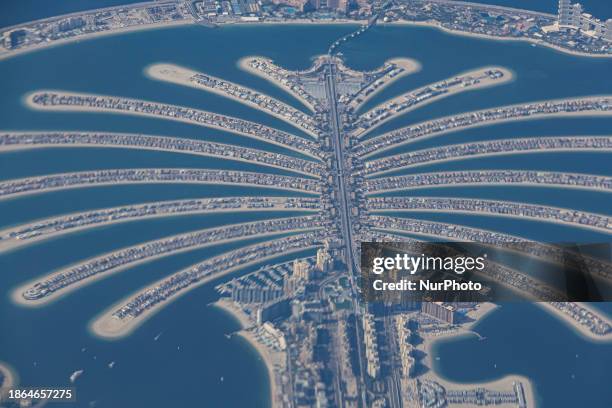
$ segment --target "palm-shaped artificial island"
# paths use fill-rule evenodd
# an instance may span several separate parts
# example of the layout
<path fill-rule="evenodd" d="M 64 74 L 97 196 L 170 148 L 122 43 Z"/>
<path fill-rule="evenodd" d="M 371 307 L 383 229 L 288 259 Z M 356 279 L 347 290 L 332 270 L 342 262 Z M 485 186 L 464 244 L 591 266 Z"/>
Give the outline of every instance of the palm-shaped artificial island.
<path fill-rule="evenodd" d="M 124 184 L 163 183 L 248 186 L 277 190 L 274 195 L 245 195 L 149 202 L 51 217 L 0 231 L 0 249 L 6 251 L 69 233 L 117 223 L 163 217 L 244 212 L 288 214 L 183 233 L 105 253 L 29 282 L 13 290 L 13 301 L 27 307 L 42 307 L 88 284 L 142 263 L 182 252 L 234 242 L 234 248 L 177 271 L 115 303 L 90 324 L 94 333 L 112 340 L 129 334 L 157 311 L 190 290 L 230 274 L 269 262 L 274 264 L 219 284 L 218 291 L 233 301 L 220 302 L 244 321 L 244 335 L 260 343 L 265 358 L 273 365 L 272 379 L 274 404 L 283 406 L 283 395 L 292 395 L 302 370 L 315 370 L 306 350 L 313 341 L 313 325 L 328 327 L 335 345 L 328 365 L 337 378 L 334 398 L 340 406 L 372 405 L 383 399 L 458 402 L 474 387 L 454 384 L 436 377 L 417 356 L 422 350 L 409 339 L 417 334 L 426 340 L 431 332 L 468 333 L 472 324 L 490 308 L 484 304 L 469 310 L 470 322 L 462 323 L 440 317 L 430 308 L 378 318 L 365 311 L 357 286 L 360 241 L 401 241 L 418 252 L 419 240 L 468 241 L 497 244 L 526 242 L 521 236 L 454 223 L 411 218 L 409 214 L 434 212 L 519 218 L 559 224 L 610 234 L 612 229 L 609 216 L 574 209 L 502 199 L 410 195 L 415 190 L 462 186 L 533 186 L 612 192 L 611 177 L 570 172 L 499 169 L 426 172 L 420 168 L 445 162 L 542 152 L 610 152 L 612 137 L 600 136 L 525 137 L 467 142 L 453 141 L 454 132 L 506 122 L 572 116 L 612 115 L 612 97 L 606 95 L 558 100 L 543 100 L 439 117 L 389 131 L 397 117 L 461 93 L 500 86 L 514 80 L 512 71 L 500 66 L 483 66 L 409 91 L 372 106 L 390 85 L 422 69 L 417 61 L 404 58 L 392 59 L 374 71 L 362 72 L 347 67 L 339 56 L 318 56 L 309 70 L 289 71 L 262 57 L 247 57 L 238 62 L 241 68 L 270 82 L 298 100 L 292 105 L 251 88 L 181 66 L 165 63 L 145 67 L 149 78 L 213 93 L 266 113 L 288 124 L 289 131 L 209 111 L 139 99 L 39 89 L 25 97 L 31 109 L 51 111 L 84 111 L 143 116 L 215 129 L 252 140 L 257 147 L 174 137 L 139 134 L 77 131 L 5 132 L 0 135 L 0 150 L 59 147 L 94 147 L 155 150 L 247 163 L 257 171 L 223 170 L 212 168 L 145 168 L 98 170 L 37 176 L 0 182 L 0 199 L 57 190 Z M 500 267 L 489 278 L 548 302 L 543 306 L 594 340 L 609 342 L 612 332 L 609 320 L 583 304 L 559 301 L 554 289 L 522 271 Z M 501 398 L 510 406 L 531 406 L 533 396 L 528 379 L 512 376 L 488 384 L 490 403 Z M 294 319 L 292 333 L 266 322 L 292 308 L 292 316 L 315 315 L 323 308 L 323 321 Z M 531 258 L 563 259 L 563 251 L 554 245 L 531 243 L 521 248 Z M 611 280 L 609 268 L 594 258 L 586 258 L 598 278 Z M 397 357 L 381 363 L 379 355 L 387 340 L 396 347 Z M 416 148 L 412 145 L 444 135 L 440 144 Z M 316 257 L 297 256 L 307 250 L 316 251 Z M 294 254 L 297 259 L 275 263 Z M 317 290 L 307 289 L 315 281 Z M 351 348 L 359 358 L 351 359 Z"/>

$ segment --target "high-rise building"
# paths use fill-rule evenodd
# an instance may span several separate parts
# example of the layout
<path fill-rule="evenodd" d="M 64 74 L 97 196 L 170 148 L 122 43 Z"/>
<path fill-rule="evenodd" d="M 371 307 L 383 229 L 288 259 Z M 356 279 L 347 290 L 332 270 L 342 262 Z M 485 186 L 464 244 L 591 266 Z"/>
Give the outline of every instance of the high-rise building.
<path fill-rule="evenodd" d="M 558 13 L 559 24 L 562 25 L 571 25 L 571 1 L 569 0 L 559 0 Z"/>
<path fill-rule="evenodd" d="M 558 24 L 560 28 L 571 28 L 579 30 L 585 34 L 593 37 L 609 41 L 612 41 L 612 22 L 608 21 L 604 22 L 595 17 L 590 14 L 586 13 L 582 5 L 579 3 L 572 4 L 570 0 L 559 0 L 558 13 Z"/>
<path fill-rule="evenodd" d="M 309 280 L 311 277 L 310 265 L 307 261 L 303 260 L 296 260 L 293 264 L 293 272 L 292 276 L 298 279 Z"/>
<path fill-rule="evenodd" d="M 320 248 L 317 252 L 317 256 L 316 265 L 317 269 L 323 272 L 328 272 L 333 269 L 334 262 L 333 258 L 330 254 L 329 251 L 324 248 Z"/>
<path fill-rule="evenodd" d="M 421 306 L 421 311 L 437 319 L 450 324 L 453 324 L 455 319 L 455 307 L 448 305 L 446 305 L 442 302 L 423 302 Z"/>

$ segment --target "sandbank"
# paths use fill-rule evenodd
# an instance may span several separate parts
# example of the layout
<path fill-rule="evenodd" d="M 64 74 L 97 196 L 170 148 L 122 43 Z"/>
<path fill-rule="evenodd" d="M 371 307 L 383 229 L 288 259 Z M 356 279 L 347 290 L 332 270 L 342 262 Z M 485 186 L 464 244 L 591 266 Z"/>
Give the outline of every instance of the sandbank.
<path fill-rule="evenodd" d="M 528 182 L 482 182 L 478 183 L 472 182 L 462 182 L 460 183 L 427 185 L 385 188 L 377 190 L 366 191 L 365 196 L 370 195 L 393 191 L 397 191 L 421 189 L 431 189 L 446 188 L 458 186 L 506 186 L 510 185 L 514 186 L 535 187 L 558 188 L 584 190 L 598 192 L 608 192 L 612 191 L 611 189 L 600 187 L 581 186 L 577 185 L 569 184 L 534 183 Z"/>
<path fill-rule="evenodd" d="M 490 212 L 478 210 L 474 211 L 459 209 L 416 208 L 392 208 L 390 209 L 369 209 L 369 213 L 388 213 L 407 212 L 448 213 L 450 212 L 460 214 L 475 214 L 494 217 L 502 217 L 516 219 L 523 219 L 527 218 L 543 222 L 553 223 L 559 225 L 567 226 L 611 234 L 612 232 L 611 228 L 589 225 L 571 221 L 567 221 L 558 219 L 542 217 L 538 215 L 526 214 L 513 214 L 498 212 Z M 575 211 L 556 207 L 544 206 L 553 210 L 570 211 Z M 514 204 L 519 204 L 532 205 L 534 204 L 511 202 Z M 601 214 L 592 214 L 602 217 L 607 217 Z M 580 212 L 581 214 L 588 215 L 592 213 Z M 502 203 L 506 201 L 494 200 Z M 427 199 L 427 197 L 422 198 Z"/>
<path fill-rule="evenodd" d="M 0 361 L 0 375 L 1 373 L 0 382 L 0 403 L 4 401 L 5 393 L 10 389 L 14 387 L 19 383 L 18 376 L 15 370 L 7 363 Z"/>

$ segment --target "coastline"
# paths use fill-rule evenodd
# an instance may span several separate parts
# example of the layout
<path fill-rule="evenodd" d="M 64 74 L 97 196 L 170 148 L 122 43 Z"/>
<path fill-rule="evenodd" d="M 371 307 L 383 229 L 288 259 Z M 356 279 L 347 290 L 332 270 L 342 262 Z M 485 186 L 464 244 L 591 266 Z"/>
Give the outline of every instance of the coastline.
<path fill-rule="evenodd" d="M 361 90 L 359 93 L 355 94 L 352 100 L 348 104 L 355 112 L 359 112 L 368 102 L 383 90 L 397 81 L 402 78 L 419 72 L 422 70 L 422 65 L 418 60 L 405 57 L 397 57 L 384 61 L 383 66 L 390 63 L 394 64 L 404 69 L 404 71 L 391 78 L 387 78 L 382 84 L 378 86 L 371 92 L 369 94 L 362 97 L 360 102 L 355 102 L 356 99 L 361 97 L 362 91 L 367 90 L 371 85 Z M 382 79 L 378 79 L 375 83 Z M 372 71 L 378 71 L 376 69 Z"/>
<path fill-rule="evenodd" d="M 266 367 L 268 375 L 269 390 L 271 407 L 275 408 L 280 406 L 277 396 L 277 388 L 275 366 L 274 360 L 268 349 L 260 343 L 250 331 L 242 330 L 236 333 L 242 339 L 259 354 L 260 357 Z"/>
<path fill-rule="evenodd" d="M 436 343 L 449 340 L 457 337 L 461 337 L 479 335 L 471 329 L 501 306 L 491 303 L 481 303 L 475 312 L 468 313 L 468 316 L 475 320 L 464 324 L 457 330 L 439 335 L 423 338 L 423 342 L 421 346 L 426 354 L 424 362 L 430 370 L 423 378 L 429 378 L 439 383 L 447 389 L 453 390 L 454 389 L 478 388 L 482 387 L 493 390 L 511 390 L 513 386 L 513 382 L 521 382 L 524 390 L 527 404 L 527 408 L 533 408 L 537 407 L 535 392 L 531 380 L 524 376 L 514 374 L 506 375 L 493 381 L 465 383 L 452 381 L 440 375 L 437 371 L 433 362 L 432 353 Z M 509 407 L 513 407 L 516 405 L 510 404 L 501 404 L 500 408 Z M 471 408 L 476 406 L 470 405 L 461 405 Z"/>
<path fill-rule="evenodd" d="M 300 103 L 310 111 L 310 115 L 315 113 L 315 107 L 309 102 L 299 94 L 292 92 L 291 89 L 281 82 L 272 77 L 265 75 L 264 73 L 253 68 L 248 65 L 248 60 L 254 59 L 258 59 L 266 61 L 267 63 L 274 64 L 274 63 L 271 59 L 264 57 L 250 55 L 252 56 L 246 56 L 239 59 L 236 64 L 238 68 L 244 71 L 260 78 L 268 82 L 282 90 L 294 98 L 300 101 Z"/>
<path fill-rule="evenodd" d="M 250 164 L 252 165 L 266 167 L 283 171 L 294 173 L 299 176 L 305 176 L 316 179 L 320 179 L 319 175 L 307 172 L 298 168 L 292 168 L 281 166 L 276 164 L 242 158 L 237 156 L 229 156 L 219 155 L 212 153 L 173 149 L 161 147 L 155 147 L 131 145 L 95 144 L 80 143 L 60 144 L 45 144 L 42 143 L 33 145 L 23 145 L 0 146 L 0 153 L 40 149 L 69 148 L 98 149 L 123 149 L 147 151 L 154 151 L 177 154 L 183 154 L 207 158 L 211 158 Z M 228 145 L 223 143 L 213 142 L 209 142 L 219 145 L 225 145 L 229 147 L 233 147 L 237 145 Z M 287 155 L 288 158 L 293 159 L 296 157 Z M 265 150 L 260 150 L 265 153 L 270 153 Z M 255 148 L 248 148 L 246 149 L 259 150 Z"/>
<path fill-rule="evenodd" d="M 288 208 L 281 206 L 273 206 L 275 207 L 253 208 L 234 208 L 203 210 L 189 211 L 177 213 L 171 213 L 147 215 L 143 215 L 135 217 L 118 218 L 97 223 L 83 225 L 67 229 L 62 229 L 27 239 L 28 240 L 21 240 L 13 238 L 8 238 L 0 240 L 0 253 L 5 254 L 16 249 L 49 239 L 55 239 L 69 234 L 91 229 L 128 222 L 137 221 L 167 217 L 184 216 L 200 214 L 212 214 L 254 212 L 260 212 L 279 211 L 288 212 L 295 211 L 312 213 L 317 211 L 312 209 Z M 35 225 L 42 221 L 60 218 L 80 215 L 89 212 L 76 212 L 18 225 L 4 230 L 0 230 L 0 238 L 15 230 Z M 119 207 L 109 207 L 110 209 Z"/>
<path fill-rule="evenodd" d="M 515 80 L 515 75 L 513 71 L 507 68 L 499 66 L 486 66 L 463 72 L 449 78 L 408 91 L 379 104 L 362 114 L 365 115 L 388 106 L 400 104 L 407 96 L 421 91 L 434 85 L 451 80 L 455 78 L 470 76 L 484 75 L 484 72 L 490 70 L 500 70 L 504 75 L 501 80 L 492 79 L 487 77 L 478 83 L 466 88 L 459 86 L 455 86 L 444 93 L 427 99 L 425 102 L 414 105 L 399 112 L 394 112 L 389 115 L 364 131 L 359 133 L 353 131 L 352 135 L 361 139 L 385 123 L 398 118 L 408 113 L 419 109 L 430 104 L 449 97 L 466 92 L 474 91 L 511 83 Z"/>
<path fill-rule="evenodd" d="M 10 389 L 14 387 L 19 383 L 18 376 L 15 370 L 7 363 L 0 361 L 0 374 L 2 374 L 2 380 L 0 383 L 0 402 L 4 401 L 4 393 Z"/>
<path fill-rule="evenodd" d="M 237 321 L 241 329 L 234 334 L 241 337 L 251 347 L 257 352 L 265 365 L 268 373 L 268 378 L 270 397 L 272 408 L 280 406 L 277 397 L 277 385 L 274 359 L 269 350 L 256 339 L 256 337 L 248 330 L 254 327 L 254 323 L 241 308 L 228 298 L 221 298 L 210 305 L 219 309 Z"/>
<path fill-rule="evenodd" d="M 148 100 L 112 95 L 105 95 L 92 93 L 72 92 L 57 90 L 42 89 L 33 91 L 25 95 L 22 99 L 24 104 L 30 109 L 34 111 L 87 112 L 116 114 L 130 116 L 139 116 L 162 120 L 174 121 L 205 128 L 215 129 L 227 133 L 234 134 L 266 143 L 272 144 L 298 153 L 320 162 L 321 158 L 308 152 L 295 147 L 290 144 L 276 141 L 250 133 L 217 125 L 212 123 L 203 123 L 194 119 L 172 116 L 165 116 L 154 113 L 142 112 L 137 112 L 130 110 L 123 110 L 111 108 L 106 108 L 86 106 L 64 105 L 60 106 L 56 105 L 49 106 L 45 105 L 38 105 L 33 102 L 33 99 L 36 94 L 48 92 L 57 94 L 59 96 L 67 96 L 121 99 L 127 101 L 134 101 L 151 105 L 156 105 L 163 107 L 187 109 L 206 114 L 218 115 L 227 118 L 236 119 L 247 124 L 253 124 L 253 122 L 237 118 L 204 110 L 191 108 L 184 106 Z M 302 138 L 298 136 L 293 137 L 304 139 L 306 141 L 312 142 L 312 138 Z M 294 135 L 281 131 L 286 134 L 292 136 Z M 266 126 L 268 130 L 273 128 Z"/>
<path fill-rule="evenodd" d="M 104 31 L 79 35 L 72 37 L 53 41 L 49 43 L 41 43 L 25 48 L 0 53 L 0 61 L 43 49 L 50 48 L 84 40 L 88 40 L 106 36 L 118 35 L 132 32 L 170 28 L 189 25 L 202 26 L 195 21 L 188 19 L 177 21 L 168 21 L 115 28 Z M 444 27 L 437 21 L 419 21 L 397 20 L 389 22 L 379 22 L 379 24 L 392 26 L 396 25 L 419 26 L 432 28 L 440 30 L 448 34 L 489 40 L 504 41 L 519 41 L 546 47 L 557 52 L 577 57 L 598 58 L 612 58 L 612 55 L 594 54 L 571 50 L 539 40 L 528 38 L 505 37 L 455 30 Z M 293 25 L 299 26 L 306 25 L 361 25 L 366 24 L 368 20 L 351 20 L 347 19 L 325 20 L 305 19 L 280 21 L 268 20 L 252 22 L 238 21 L 216 23 L 218 27 L 245 26 L 257 26 Z M 58 15 L 44 20 L 60 18 L 64 15 Z M 13 27 L 17 28 L 33 22 L 29 22 Z"/>
<path fill-rule="evenodd" d="M 416 26 L 427 27 L 440 30 L 448 34 L 466 37 L 489 40 L 515 42 L 525 42 L 539 46 L 546 47 L 561 53 L 577 57 L 598 58 L 612 58 L 612 55 L 596 54 L 592 54 L 571 50 L 546 42 L 529 38 L 523 38 L 496 36 L 478 33 L 472 33 L 464 31 L 450 29 L 443 26 L 438 22 L 434 20 L 426 21 L 418 21 L 399 20 L 385 23 L 381 22 L 380 24 L 403 26 Z"/>
<path fill-rule="evenodd" d="M 611 234 L 611 230 L 601 227 L 569 222 L 561 220 L 543 218 L 539 218 L 527 215 L 517 215 L 506 213 L 497 213 L 481 211 L 470 211 L 458 209 L 453 209 L 452 213 L 471 215 L 475 214 L 484 216 L 495 217 L 499 217 L 525 220 L 523 219 L 533 220 L 540 222 L 545 222 L 575 228 L 580 228 L 586 230 Z M 433 208 L 417 209 L 411 208 L 403 210 L 396 208 L 391 209 L 369 209 L 370 213 L 374 214 L 379 213 L 396 213 L 404 211 L 406 212 L 427 213 L 448 213 L 450 210 Z M 569 210 L 556 207 L 549 207 L 555 209 L 569 211 Z M 605 216 L 601 214 L 595 214 L 598 215 Z"/>
<path fill-rule="evenodd" d="M 109 30 L 92 33 L 84 34 L 73 37 L 52 41 L 52 43 L 43 43 L 28 47 L 10 51 L 4 53 L 0 53 L 0 61 L 42 50 L 77 42 L 89 40 L 98 38 L 124 34 L 133 32 L 171 28 L 189 25 L 198 25 L 191 21 L 184 20 L 182 21 L 160 22 L 156 23 L 133 25 L 135 26 L 122 27 Z M 59 16 L 54 17 L 55 18 L 59 18 Z"/>
<path fill-rule="evenodd" d="M 116 252 L 143 245 L 148 243 L 144 243 L 124 248 L 75 263 L 67 267 L 61 268 L 43 276 L 37 277 L 12 289 L 11 291 L 10 298 L 15 305 L 31 308 L 38 308 L 60 300 L 71 293 L 83 287 L 113 275 L 149 262 L 165 257 L 205 248 L 212 246 L 226 244 L 249 239 L 267 237 L 277 235 L 297 233 L 306 231 L 310 229 L 297 229 L 281 231 L 260 233 L 253 235 L 218 240 L 167 252 L 144 258 L 134 262 L 129 262 L 109 270 L 87 277 L 67 286 L 53 292 L 51 294 L 35 300 L 26 300 L 21 294 L 36 283 L 49 279 L 58 274 L 64 273 L 73 268 L 90 262 L 98 258 L 104 258 Z M 161 240 L 171 240 L 184 234 L 178 234 L 171 236 L 162 238 Z M 193 231 L 187 234 L 200 233 L 210 229 L 203 229 L 205 230 Z M 148 241 L 149 244 L 160 240 Z"/>
<path fill-rule="evenodd" d="M 284 122 L 289 124 L 297 130 L 315 139 L 319 138 L 316 134 L 309 130 L 296 124 L 295 122 L 280 114 L 268 109 L 265 109 L 252 102 L 221 91 L 216 88 L 202 86 L 195 83 L 188 78 L 203 73 L 186 68 L 178 65 L 167 63 L 154 63 L 144 68 L 144 73 L 147 78 L 163 82 L 171 83 L 215 94 L 225 98 L 233 100 L 239 103 L 274 117 Z M 209 74 L 204 74 L 209 77 L 232 85 L 265 95 L 261 92 L 248 88 L 248 87 L 215 77 Z M 295 109 L 300 113 L 307 115 L 307 114 L 281 101 L 281 103 L 291 109 Z M 163 73 L 164 70 L 169 71 L 174 71 L 171 73 Z"/>
<path fill-rule="evenodd" d="M 534 302 L 534 304 L 546 311 L 555 318 L 559 320 L 571 329 L 576 334 L 583 338 L 585 340 L 595 343 L 612 343 L 612 332 L 609 333 L 603 336 L 596 335 L 578 322 L 562 311 L 545 302 Z M 576 302 L 582 307 L 592 312 L 612 326 L 612 319 L 605 313 L 601 311 L 596 311 L 591 308 L 584 302 Z"/>
<path fill-rule="evenodd" d="M 309 246 L 288 251 L 281 254 L 275 254 L 242 264 L 222 271 L 205 278 L 190 286 L 186 290 L 182 290 L 165 299 L 142 313 L 138 317 L 129 319 L 128 321 L 120 321 L 111 315 L 118 309 L 131 300 L 134 296 L 145 291 L 153 288 L 166 279 L 159 280 L 147 286 L 140 289 L 117 302 L 92 319 L 88 325 L 89 332 L 93 336 L 100 339 L 109 341 L 118 340 L 127 336 L 134 332 L 140 326 L 166 306 L 195 289 L 212 281 L 237 271 L 278 257 L 295 253 L 314 248 L 314 246 Z"/>

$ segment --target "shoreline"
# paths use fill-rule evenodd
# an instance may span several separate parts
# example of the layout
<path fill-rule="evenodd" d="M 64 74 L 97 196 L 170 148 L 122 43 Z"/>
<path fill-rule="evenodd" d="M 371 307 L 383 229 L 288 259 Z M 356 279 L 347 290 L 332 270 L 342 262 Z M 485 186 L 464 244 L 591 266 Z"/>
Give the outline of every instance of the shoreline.
<path fill-rule="evenodd" d="M 19 378 L 17 372 L 7 363 L 0 361 L 0 372 L 3 377 L 0 383 L 0 402 L 4 401 L 4 393 L 8 390 L 16 386 L 19 382 Z"/>
<path fill-rule="evenodd" d="M 209 305 L 212 306 L 223 311 L 237 321 L 240 326 L 240 330 L 245 330 L 250 328 L 254 326 L 254 323 L 250 317 L 234 302 L 230 298 L 222 297 Z"/>
<path fill-rule="evenodd" d="M 612 343 L 612 331 L 603 336 L 596 335 L 567 314 L 546 302 L 533 302 L 539 307 L 564 324 L 576 334 L 585 340 L 594 343 Z M 612 326 L 612 320 L 605 312 L 591 309 L 585 302 L 574 302 L 595 314 Z"/>
<path fill-rule="evenodd" d="M 421 346 L 426 355 L 423 363 L 431 370 L 422 377 L 429 378 L 439 383 L 447 389 L 454 389 L 477 388 L 482 387 L 494 390 L 512 390 L 512 382 L 521 382 L 525 393 L 525 397 L 527 404 L 527 408 L 533 408 L 537 407 L 534 387 L 531 380 L 525 376 L 513 374 L 506 375 L 494 380 L 483 382 L 460 382 L 452 381 L 441 375 L 436 369 L 433 358 L 433 349 L 437 343 L 448 341 L 454 338 L 461 337 L 479 335 L 471 329 L 485 318 L 498 309 L 500 306 L 496 304 L 487 302 L 479 304 L 479 308 L 483 308 L 471 314 L 473 321 L 463 324 L 458 330 L 427 338 L 423 338 L 423 342 Z M 514 407 L 516 405 L 503 404 L 499 407 L 510 406 Z M 466 407 L 471 407 L 474 405 L 466 405 Z"/>
<path fill-rule="evenodd" d="M 412 138 L 406 139 L 383 146 L 376 150 L 365 154 L 359 155 L 364 159 L 409 144 L 461 131 L 483 127 L 488 127 L 506 123 L 536 120 L 543 120 L 563 118 L 589 117 L 612 116 L 612 111 L 583 111 L 581 112 L 570 112 L 538 113 L 527 116 L 523 116 L 482 121 L 471 124 L 443 130 Z M 413 127 L 432 122 L 445 120 L 449 118 L 480 113 L 502 108 L 511 108 L 520 107 L 526 105 L 536 105 L 546 103 L 570 102 L 600 98 L 610 98 L 610 95 L 595 95 L 579 97 L 574 96 L 562 99 L 557 99 L 534 101 L 530 101 L 517 104 L 505 105 L 492 108 L 458 113 L 453 115 L 441 117 L 412 124 L 390 131 L 363 139 L 362 137 L 357 137 L 352 134 L 351 135 L 357 139 L 357 143 L 367 145 L 391 134 L 397 133 Z"/>
<path fill-rule="evenodd" d="M 254 208 L 247 207 L 205 210 L 200 210 L 162 214 L 144 215 L 133 217 L 118 218 L 101 222 L 83 225 L 67 229 L 62 229 L 51 232 L 24 240 L 13 238 L 0 239 L 0 252 L 4 254 L 17 249 L 36 243 L 91 229 L 129 222 L 146 220 L 167 217 L 197 215 L 238 212 L 238 213 L 249 212 L 262 212 L 279 211 L 288 212 L 295 211 L 312 213 L 318 211 L 314 209 L 288 208 L 280 206 L 276 207 Z M 80 215 L 89 212 L 77 212 L 43 219 L 0 230 L 0 238 L 15 230 L 35 225 L 43 221 Z M 106 209 L 120 208 L 122 207 L 109 207 Z"/>
<path fill-rule="evenodd" d="M 443 26 L 438 22 L 434 20 L 426 21 L 397 20 L 392 22 L 384 22 L 378 23 L 383 25 L 410 26 L 414 26 L 427 27 L 439 30 L 447 34 L 487 40 L 514 42 L 525 42 L 539 46 L 545 47 L 560 53 L 576 57 L 597 58 L 612 58 L 612 55 L 598 54 L 593 54 L 570 50 L 541 40 L 537 40 L 529 38 L 522 38 L 497 36 L 450 29 Z"/>
<path fill-rule="evenodd" d="M 110 30 L 79 35 L 64 39 L 54 40 L 50 43 L 41 43 L 25 48 L 0 53 L 0 61 L 42 50 L 85 40 L 85 41 L 102 37 L 124 34 L 134 32 L 188 26 L 203 26 L 192 19 L 177 21 L 168 21 L 115 28 Z M 444 27 L 437 21 L 419 21 L 397 20 L 389 22 L 379 22 L 378 24 L 390 26 L 416 26 L 427 27 L 440 30 L 450 35 L 454 35 L 488 40 L 524 42 L 544 47 L 571 56 L 589 58 L 612 58 L 612 55 L 586 53 L 572 50 L 539 40 L 528 38 L 505 37 L 455 30 Z M 293 25 L 297 26 L 310 25 L 361 25 L 366 24 L 368 20 L 354 20 L 344 19 L 330 20 L 297 19 L 282 21 L 272 21 L 268 20 L 252 22 L 238 21 L 216 23 L 218 28 L 237 26 L 262 26 Z M 33 23 L 35 20 L 12 27 L 15 29 Z M 43 19 L 44 20 L 62 18 L 64 14 Z M 4 31 L 11 27 L 4 27 Z"/>
<path fill-rule="evenodd" d="M 211 305 L 225 313 L 238 322 L 241 329 L 234 333 L 249 344 L 259 355 L 267 369 L 271 404 L 273 408 L 278 406 L 277 395 L 277 388 L 275 364 L 269 350 L 256 339 L 249 330 L 256 326 L 254 323 L 239 306 L 237 306 L 230 298 L 221 298 Z"/>
<path fill-rule="evenodd" d="M 152 63 L 143 69 L 145 77 L 154 80 L 188 87 L 202 91 L 211 93 L 229 99 L 276 118 L 290 125 L 297 130 L 309 136 L 314 140 L 318 139 L 318 135 L 282 115 L 271 110 L 265 109 L 252 102 L 222 91 L 212 87 L 206 87 L 193 82 L 189 78 L 195 75 L 202 74 L 219 81 L 230 84 L 233 86 L 246 89 L 252 92 L 267 96 L 273 100 L 277 101 L 277 99 L 243 85 L 237 84 L 230 81 L 221 79 L 206 73 L 196 71 L 179 65 L 168 63 Z M 309 115 L 281 101 L 278 101 L 290 109 L 294 109 L 300 113 L 308 116 L 312 119 Z M 170 70 L 175 71 L 171 74 L 161 72 L 164 70 Z"/>
<path fill-rule="evenodd" d="M 237 61 L 236 66 L 243 71 L 247 72 L 264 80 L 275 86 L 292 97 L 296 99 L 305 107 L 309 110 L 309 114 L 316 114 L 315 106 L 313 105 L 307 100 L 300 95 L 294 92 L 287 86 L 273 77 L 269 76 L 264 73 L 249 66 L 248 61 L 252 59 L 257 59 L 265 61 L 266 63 L 275 65 L 272 59 L 266 57 L 250 55 L 251 56 L 244 56 Z M 282 69 L 286 71 L 288 70 Z"/>
<path fill-rule="evenodd" d="M 17 144 L 6 146 L 0 146 L 0 153 L 11 152 L 18 152 L 39 149 L 71 148 L 92 149 L 123 149 L 147 151 L 153 151 L 176 154 L 182 154 L 215 159 L 224 160 L 248 164 L 258 166 L 294 173 L 298 176 L 306 176 L 315 179 L 320 179 L 319 175 L 307 172 L 298 168 L 293 168 L 281 166 L 276 164 L 242 158 L 238 156 L 226 156 L 212 153 L 147 146 L 137 145 L 130 145 L 82 143 L 68 143 L 64 144 L 56 143 Z M 225 145 L 229 147 L 243 147 L 238 145 L 231 145 L 215 142 L 209 142 L 218 145 Z M 259 150 L 265 153 L 270 153 L 269 151 L 248 147 L 244 149 L 255 150 Z M 289 159 L 300 159 L 294 156 L 284 155 Z"/>
<path fill-rule="evenodd" d="M 408 113 L 412 112 L 428 105 L 453 96 L 467 92 L 475 91 L 512 83 L 516 80 L 514 72 L 507 68 L 499 66 L 486 66 L 459 73 L 453 76 L 406 92 L 380 103 L 361 115 L 365 115 L 388 106 L 396 105 L 402 102 L 409 96 L 415 93 L 420 92 L 427 88 L 462 77 L 484 75 L 484 71 L 497 70 L 501 71 L 505 75 L 500 79 L 494 79 L 486 77 L 479 82 L 468 87 L 464 87 L 460 85 L 455 85 L 445 93 L 432 97 L 421 103 L 418 103 L 399 112 L 395 111 L 388 116 L 362 132 L 356 134 L 356 130 L 352 131 L 351 135 L 361 139 L 385 123 L 398 118 Z"/>
<path fill-rule="evenodd" d="M 478 215 L 494 217 L 499 217 L 517 219 L 526 219 L 538 222 L 546 222 L 564 226 L 566 227 L 579 228 L 597 232 L 611 234 L 611 230 L 602 228 L 604 227 L 591 226 L 587 224 L 581 224 L 546 218 L 539 218 L 527 215 L 517 215 L 505 213 L 499 213 L 479 211 L 471 211 L 459 209 L 420 209 L 409 208 L 405 209 L 368 209 L 371 214 L 382 213 L 414 212 L 419 213 L 449 213 L 449 212 L 468 215 Z M 554 207 L 550 207 L 548 208 L 559 210 L 571 211 L 571 210 Z M 599 214 L 594 214 L 599 216 L 606 217 L 605 215 Z"/>
<path fill-rule="evenodd" d="M 357 113 L 372 99 L 383 90 L 394 83 L 398 80 L 407 76 L 420 72 L 422 69 L 422 64 L 416 59 L 405 57 L 394 57 L 384 62 L 381 67 L 380 67 L 369 72 L 375 72 L 381 69 L 385 65 L 391 63 L 405 70 L 393 77 L 388 78 L 380 85 L 367 95 L 364 95 L 360 102 L 356 102 L 356 99 L 360 98 L 363 91 L 369 89 L 372 84 L 362 89 L 356 94 L 353 97 L 348 104 L 353 110 Z M 376 83 L 382 80 L 384 78 L 380 78 L 372 83 Z"/>
<path fill-rule="evenodd" d="M 203 285 L 237 271 L 278 257 L 295 253 L 314 248 L 314 246 L 309 246 L 288 251 L 281 254 L 274 254 L 230 268 L 207 277 L 203 279 L 183 290 L 177 292 L 143 312 L 135 318 L 132 318 L 127 321 L 118 321 L 118 319 L 112 316 L 114 312 L 139 294 L 156 286 L 170 276 L 154 282 L 135 291 L 119 301 L 114 303 L 92 319 L 88 325 L 88 330 L 93 337 L 107 341 L 118 340 L 131 334 L 139 327 L 170 303 L 172 303 L 193 290 Z"/>
<path fill-rule="evenodd" d="M 183 234 L 178 234 L 147 242 L 123 248 L 74 263 L 66 267 L 60 268 L 43 276 L 40 276 L 21 284 L 10 291 L 10 298 L 14 305 L 30 308 L 39 308 L 60 300 L 74 292 L 84 287 L 111 276 L 124 271 L 158 259 L 179 254 L 190 251 L 198 250 L 218 245 L 222 245 L 239 241 L 273 236 L 278 235 L 298 233 L 315 229 L 317 228 L 306 229 L 305 228 L 271 232 L 266 232 L 226 239 L 217 240 L 166 252 L 135 261 L 131 261 L 108 270 L 87 277 L 53 292 L 50 294 L 41 298 L 33 300 L 26 300 L 22 295 L 25 291 L 37 283 L 48 280 L 56 275 L 61 274 L 81 265 L 87 264 L 96 259 L 106 258 L 119 251 L 123 251 L 162 240 L 172 240 L 183 235 L 187 235 L 204 232 L 208 230 L 220 229 L 218 227 L 194 231 Z"/>
<path fill-rule="evenodd" d="M 236 333 L 236 334 L 254 349 L 266 367 L 268 378 L 270 398 L 271 407 L 275 408 L 280 406 L 277 397 L 277 390 L 275 364 L 273 358 L 267 348 L 257 341 L 257 339 L 248 331 L 242 330 Z"/>
<path fill-rule="evenodd" d="M 161 115 L 156 113 L 142 112 L 112 108 L 86 106 L 80 105 L 39 105 L 34 103 L 33 99 L 36 94 L 47 93 L 53 93 L 62 97 L 68 96 L 116 99 L 124 101 L 136 102 L 166 108 L 186 109 L 209 115 L 214 115 L 239 121 L 247 125 L 258 124 L 247 120 L 201 109 L 197 109 L 186 106 L 153 101 L 144 99 L 92 93 L 74 92 L 59 90 L 40 89 L 25 94 L 22 99 L 26 107 L 34 111 L 66 112 L 75 113 L 83 112 L 90 113 L 100 113 L 151 118 L 159 120 L 172 121 L 183 123 L 203 128 L 213 129 L 270 144 L 289 150 L 310 158 L 315 162 L 322 162 L 321 158 L 314 154 L 303 150 L 290 144 L 263 137 L 253 133 L 221 126 L 215 123 L 203 122 L 184 117 Z M 271 130 L 280 132 L 286 136 L 291 136 L 311 143 L 315 142 L 315 139 L 297 136 L 285 131 L 268 126 L 262 125 L 267 132 Z"/>

